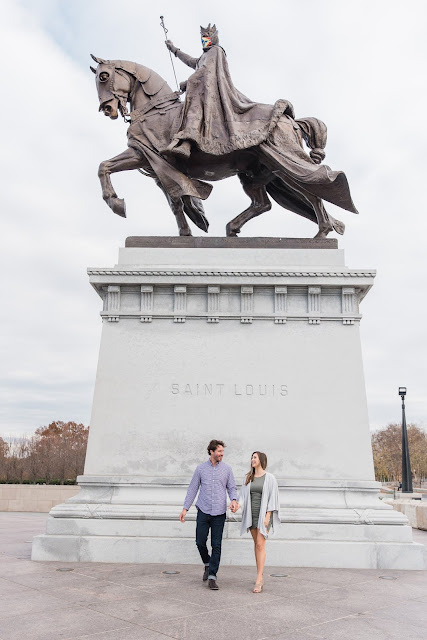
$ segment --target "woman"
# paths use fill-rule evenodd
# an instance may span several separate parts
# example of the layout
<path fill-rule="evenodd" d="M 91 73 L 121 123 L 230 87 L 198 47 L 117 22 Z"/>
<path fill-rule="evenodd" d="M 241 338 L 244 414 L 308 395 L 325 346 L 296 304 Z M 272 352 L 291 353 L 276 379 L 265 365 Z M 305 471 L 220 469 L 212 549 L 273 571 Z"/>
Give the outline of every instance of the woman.
<path fill-rule="evenodd" d="M 250 530 L 253 539 L 257 571 L 256 583 L 253 592 L 258 593 L 262 592 L 263 586 L 263 573 L 266 555 L 265 548 L 265 542 L 271 528 L 274 534 L 280 524 L 279 511 L 279 494 L 277 480 L 272 474 L 265 471 L 267 464 L 267 455 L 256 450 L 251 456 L 251 470 L 247 474 L 238 499 L 239 506 L 242 506 L 242 514 L 241 535 Z"/>

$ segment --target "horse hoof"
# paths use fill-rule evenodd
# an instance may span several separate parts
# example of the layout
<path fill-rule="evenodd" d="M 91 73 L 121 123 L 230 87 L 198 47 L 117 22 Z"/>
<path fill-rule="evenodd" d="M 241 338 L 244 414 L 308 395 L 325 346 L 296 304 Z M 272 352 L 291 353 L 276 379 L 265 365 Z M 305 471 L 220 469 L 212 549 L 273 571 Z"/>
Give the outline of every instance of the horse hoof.
<path fill-rule="evenodd" d="M 336 233 L 343 235 L 345 231 L 345 225 L 344 223 L 340 221 L 335 219 L 333 223 L 333 227 Z"/>
<path fill-rule="evenodd" d="M 236 230 L 231 227 L 230 222 L 226 227 L 226 236 L 229 237 L 237 237 L 238 233 L 240 233 L 240 229 L 236 229 Z"/>
<path fill-rule="evenodd" d="M 113 212 L 120 216 L 124 218 L 126 218 L 126 207 L 124 199 L 114 198 L 112 198 L 108 203 Z"/>
<path fill-rule="evenodd" d="M 191 230 L 187 229 L 189 230 L 181 230 L 179 231 L 179 235 L 182 236 L 191 237 L 192 235 L 192 234 Z"/>

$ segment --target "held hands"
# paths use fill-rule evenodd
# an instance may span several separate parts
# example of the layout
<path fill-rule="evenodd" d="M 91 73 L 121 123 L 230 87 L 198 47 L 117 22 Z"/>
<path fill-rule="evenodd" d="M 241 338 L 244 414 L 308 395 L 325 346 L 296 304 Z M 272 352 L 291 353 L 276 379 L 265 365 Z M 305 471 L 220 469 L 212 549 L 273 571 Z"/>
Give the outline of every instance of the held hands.
<path fill-rule="evenodd" d="M 187 511 L 186 509 L 183 509 L 179 516 L 179 519 L 181 523 L 183 523 L 185 522 L 185 518 Z"/>
<path fill-rule="evenodd" d="M 230 503 L 229 508 L 232 513 L 236 513 L 239 508 L 240 508 L 240 504 L 235 500 L 234 500 Z"/>

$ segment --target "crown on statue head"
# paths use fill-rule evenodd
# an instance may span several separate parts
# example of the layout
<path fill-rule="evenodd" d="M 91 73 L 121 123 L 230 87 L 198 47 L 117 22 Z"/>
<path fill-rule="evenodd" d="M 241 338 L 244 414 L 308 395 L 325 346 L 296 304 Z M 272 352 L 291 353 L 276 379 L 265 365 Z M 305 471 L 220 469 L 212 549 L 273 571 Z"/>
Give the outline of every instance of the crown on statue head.
<path fill-rule="evenodd" d="M 212 27 L 210 22 L 206 28 L 200 26 L 200 30 L 201 36 L 210 37 L 212 41 L 213 44 L 218 44 L 218 31 L 215 24 Z"/>

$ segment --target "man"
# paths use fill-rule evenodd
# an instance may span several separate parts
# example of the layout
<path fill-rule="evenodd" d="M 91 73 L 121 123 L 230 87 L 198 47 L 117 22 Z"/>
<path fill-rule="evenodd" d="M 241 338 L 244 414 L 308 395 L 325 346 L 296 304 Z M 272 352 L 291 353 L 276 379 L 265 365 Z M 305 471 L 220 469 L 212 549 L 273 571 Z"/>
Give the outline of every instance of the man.
<path fill-rule="evenodd" d="M 174 156 L 189 157 L 193 147 L 209 154 L 221 155 L 258 145 L 265 141 L 283 113 L 287 113 L 293 116 L 293 108 L 287 100 L 278 100 L 274 106 L 254 103 L 236 89 L 231 78 L 225 52 L 219 44 L 218 29 L 210 24 L 205 28 L 201 27 L 201 37 L 203 52 L 199 58 L 194 58 L 178 49 L 170 40 L 165 41 L 168 49 L 185 64 L 195 70 L 186 83 L 182 83 L 181 89 L 187 91 L 179 128 L 165 152 Z"/>
<path fill-rule="evenodd" d="M 196 504 L 197 511 L 196 536 L 196 544 L 204 564 L 203 582 L 208 580 L 209 589 L 218 590 L 217 575 L 220 562 L 223 530 L 226 518 L 227 500 L 227 491 L 231 501 L 230 508 L 234 513 L 239 507 L 237 500 L 237 491 L 235 481 L 231 467 L 222 461 L 225 444 L 220 440 L 211 440 L 207 448 L 209 457 L 208 461 L 197 466 L 189 486 L 185 499 L 183 509 L 179 517 L 180 521 L 184 524 L 186 514 L 193 502 L 200 487 L 200 490 Z M 206 544 L 210 528 L 212 552 L 210 556 Z"/>

